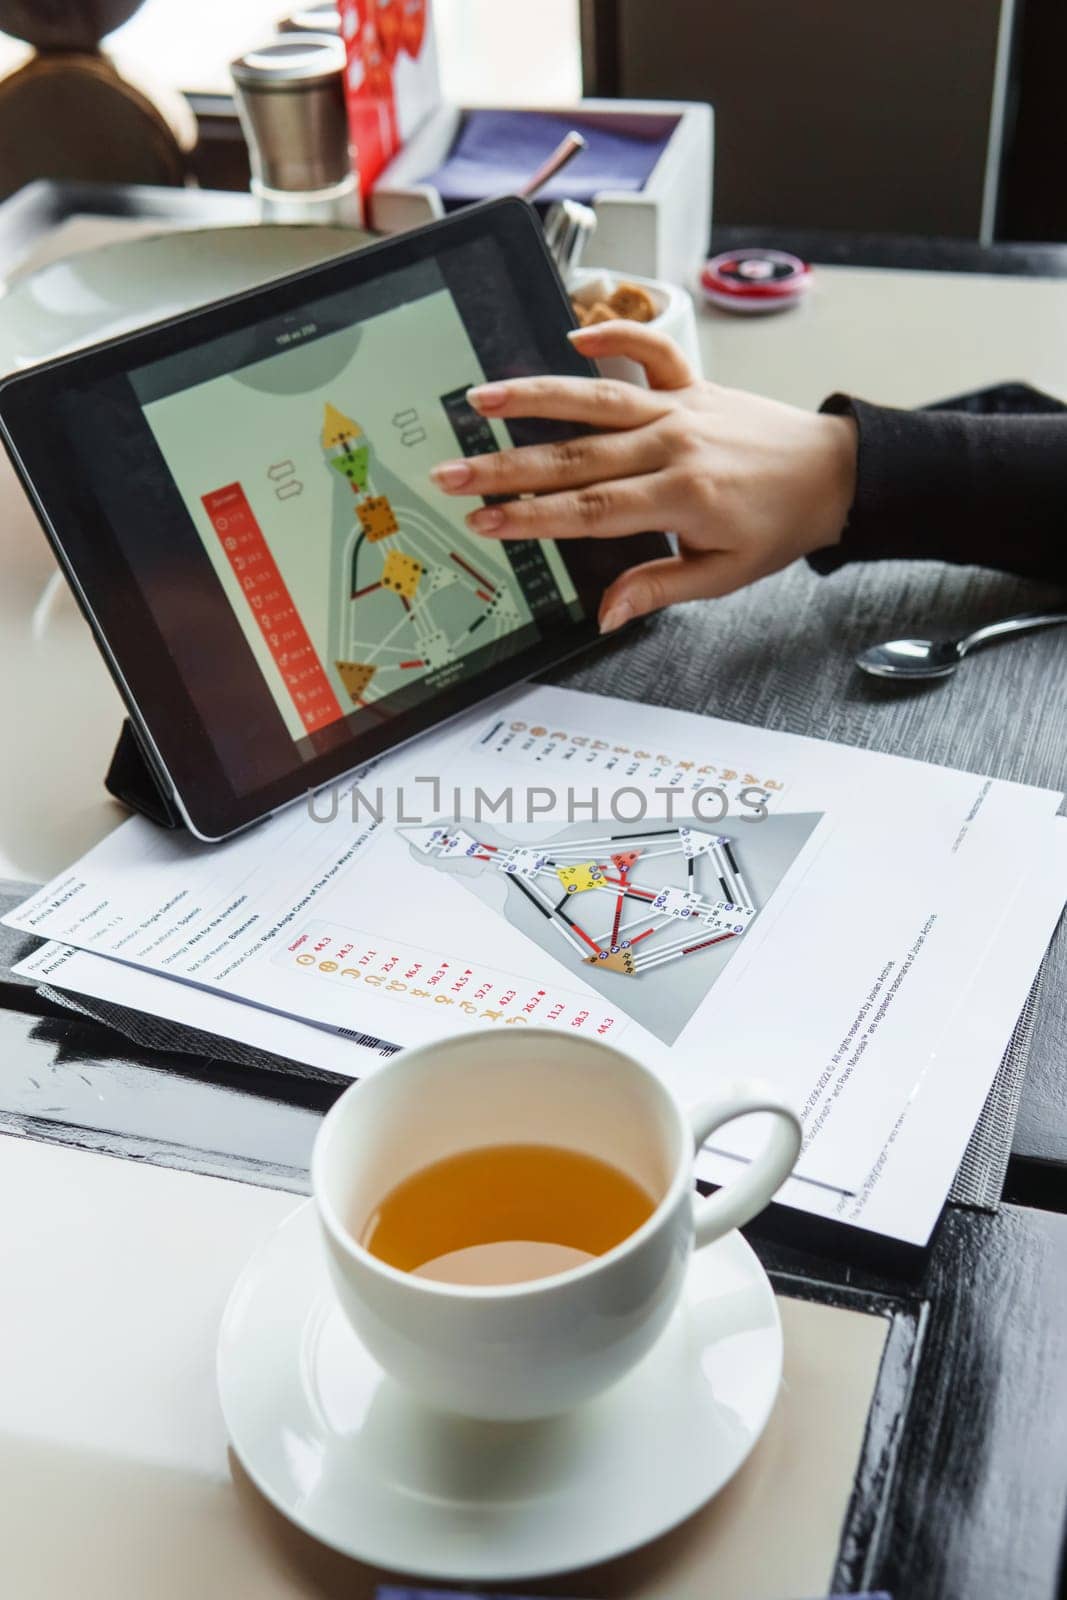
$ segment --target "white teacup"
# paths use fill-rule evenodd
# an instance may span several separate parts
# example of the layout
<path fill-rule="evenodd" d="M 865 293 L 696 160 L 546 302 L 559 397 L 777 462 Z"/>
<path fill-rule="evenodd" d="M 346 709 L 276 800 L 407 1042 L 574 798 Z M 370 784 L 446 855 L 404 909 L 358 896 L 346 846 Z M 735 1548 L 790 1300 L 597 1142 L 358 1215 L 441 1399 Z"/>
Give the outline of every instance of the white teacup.
<path fill-rule="evenodd" d="M 406 1051 L 341 1095 L 320 1129 L 312 1160 L 313 1189 L 326 1244 L 330 1273 L 342 1307 L 361 1341 L 388 1374 L 437 1408 L 483 1419 L 515 1420 L 554 1415 L 575 1406 L 615 1383 L 648 1351 L 667 1323 L 681 1292 L 690 1252 L 748 1221 L 763 1208 L 791 1171 L 800 1149 L 801 1126 L 797 1113 L 773 1086 L 757 1081 L 730 1082 L 687 1115 L 653 1073 L 612 1047 L 552 1030 L 531 1028 L 520 1033 L 464 1035 Z M 355 1235 L 386 1193 L 412 1173 L 450 1155 L 483 1146 L 515 1143 L 556 1145 L 593 1155 L 623 1170 L 658 1199 L 654 1212 L 638 1229 L 606 1253 L 556 1276 L 486 1287 L 449 1284 L 397 1270 L 362 1247 Z M 724 1123 L 751 1112 L 770 1112 L 775 1117 L 766 1147 L 729 1185 L 704 1200 L 693 1192 L 693 1153 Z"/>

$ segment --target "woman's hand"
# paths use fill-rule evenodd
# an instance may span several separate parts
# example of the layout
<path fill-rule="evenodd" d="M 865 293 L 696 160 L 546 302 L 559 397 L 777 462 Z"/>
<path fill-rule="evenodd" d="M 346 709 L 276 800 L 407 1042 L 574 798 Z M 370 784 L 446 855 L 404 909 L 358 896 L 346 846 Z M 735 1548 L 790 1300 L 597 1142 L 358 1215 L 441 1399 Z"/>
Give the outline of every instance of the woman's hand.
<path fill-rule="evenodd" d="M 622 321 L 591 325 L 570 335 L 577 349 L 591 358 L 626 356 L 642 364 L 650 389 L 605 379 L 538 377 L 484 385 L 469 391 L 469 401 L 486 419 L 549 418 L 591 425 L 599 431 L 555 444 L 512 449 L 440 464 L 432 475 L 440 489 L 459 496 L 533 496 L 475 510 L 466 519 L 473 531 L 498 539 L 618 537 L 661 528 L 677 533 L 680 553 L 626 570 L 606 591 L 600 607 L 600 631 L 611 631 L 631 619 L 679 601 L 720 596 L 785 566 L 802 555 L 838 542 L 855 492 L 856 431 L 849 418 L 816 414 L 696 379 L 674 342 L 642 325 Z"/>

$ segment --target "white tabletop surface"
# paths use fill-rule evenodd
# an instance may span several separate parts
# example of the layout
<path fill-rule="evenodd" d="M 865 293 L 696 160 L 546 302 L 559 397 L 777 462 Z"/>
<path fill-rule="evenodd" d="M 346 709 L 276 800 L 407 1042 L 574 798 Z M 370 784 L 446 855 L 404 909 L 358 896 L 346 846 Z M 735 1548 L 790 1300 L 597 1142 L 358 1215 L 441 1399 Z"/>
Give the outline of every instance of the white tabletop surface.
<path fill-rule="evenodd" d="M 816 267 L 812 291 L 798 307 L 767 316 L 740 316 L 702 307 L 697 316 L 706 376 L 722 383 L 753 390 L 802 407 L 816 408 L 828 394 L 838 389 L 878 403 L 913 407 L 1006 381 L 1021 380 L 1067 399 L 1067 281 L 975 274 L 831 267 Z"/>
<path fill-rule="evenodd" d="M 6 746 L 0 768 L 0 878 L 46 880 L 111 830 L 125 813 L 104 791 L 102 781 L 123 717 L 122 703 L 66 584 L 45 590 L 56 569 L 52 554 L 5 456 L 0 455 L 0 733 Z"/>
<path fill-rule="evenodd" d="M 1008 379 L 1022 379 L 1067 398 L 1067 281 L 944 273 L 820 267 L 809 299 L 799 307 L 767 318 L 744 318 L 698 307 L 700 343 L 707 376 L 812 408 L 837 387 L 886 403 L 913 405 Z M 38 604 L 55 564 L 5 457 L 0 463 L 0 728 L 6 750 L 0 789 L 0 877 L 43 880 L 60 871 L 118 822 L 123 814 L 101 785 L 122 720 L 122 705 L 66 586 L 57 590 L 42 613 Z M 108 227 L 97 220 L 90 236 L 102 241 Z"/>
<path fill-rule="evenodd" d="M 295 1206 L 289 1194 L 13 1138 L 0 1138 L 0 1213 L 5 1219 L 0 1257 L 0 1593 L 14 1600 L 331 1600 L 369 1600 L 384 1575 L 318 1547 L 269 1508 L 228 1452 L 213 1376 L 217 1327 L 230 1287 L 251 1251 Z M 740 1473 L 711 1506 L 642 1552 L 572 1581 L 516 1585 L 523 1592 L 668 1600 L 713 1593 L 716 1600 L 773 1600 L 827 1592 L 888 1327 L 883 1318 L 783 1298 L 785 1369 L 782 1392 L 766 1433 Z"/>

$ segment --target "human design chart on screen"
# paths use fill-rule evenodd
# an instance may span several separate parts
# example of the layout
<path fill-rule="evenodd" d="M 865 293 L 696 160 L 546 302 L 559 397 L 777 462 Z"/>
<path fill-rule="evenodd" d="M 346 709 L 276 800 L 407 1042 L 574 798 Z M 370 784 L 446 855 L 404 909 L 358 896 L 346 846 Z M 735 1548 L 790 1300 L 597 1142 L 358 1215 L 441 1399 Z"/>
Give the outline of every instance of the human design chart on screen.
<path fill-rule="evenodd" d="M 447 498 L 430 482 L 430 467 L 444 458 L 507 446 L 507 431 L 476 416 L 464 395 L 485 376 L 451 295 L 444 289 L 322 336 L 313 324 L 293 330 L 277 354 L 147 403 L 143 411 L 292 738 L 302 738 L 357 710 L 409 705 L 416 685 L 433 692 L 479 667 L 487 650 L 508 654 L 536 632 L 536 618 L 550 608 L 577 606 L 577 596 L 559 552 L 549 543 L 505 546 L 478 539 L 463 522 L 473 503 Z"/>

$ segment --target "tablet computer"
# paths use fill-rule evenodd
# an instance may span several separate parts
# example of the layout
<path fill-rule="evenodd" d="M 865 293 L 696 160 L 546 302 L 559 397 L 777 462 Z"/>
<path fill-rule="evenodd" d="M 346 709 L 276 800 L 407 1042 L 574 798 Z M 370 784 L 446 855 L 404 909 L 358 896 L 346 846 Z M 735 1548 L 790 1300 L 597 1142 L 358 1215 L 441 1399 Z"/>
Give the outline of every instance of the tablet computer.
<path fill-rule="evenodd" d="M 597 605 L 605 587 L 624 567 L 667 551 L 660 533 L 624 540 L 500 543 L 478 539 L 463 523 L 470 504 L 443 495 L 429 480 L 430 467 L 449 456 L 566 437 L 580 430 L 562 423 L 485 421 L 464 399 L 471 384 L 537 372 L 594 373 L 566 338 L 573 316 L 532 208 L 504 198 L 171 320 L 21 373 L 0 385 L 0 432 L 115 678 L 159 790 L 195 835 L 217 840 L 595 641 Z"/>

